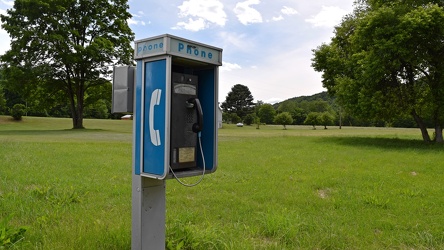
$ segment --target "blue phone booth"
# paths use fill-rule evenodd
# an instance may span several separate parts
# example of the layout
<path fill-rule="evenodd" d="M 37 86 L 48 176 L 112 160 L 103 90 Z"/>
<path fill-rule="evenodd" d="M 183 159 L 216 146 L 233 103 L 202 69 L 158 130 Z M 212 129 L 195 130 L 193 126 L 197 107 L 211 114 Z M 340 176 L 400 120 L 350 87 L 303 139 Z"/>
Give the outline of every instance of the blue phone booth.
<path fill-rule="evenodd" d="M 215 172 L 217 165 L 217 149 L 218 71 L 218 67 L 222 65 L 222 49 L 167 34 L 135 41 L 135 57 L 136 63 L 134 97 L 134 143 L 133 158 L 134 174 L 161 180 L 173 177 L 173 172 L 176 177 L 188 177 Z"/>

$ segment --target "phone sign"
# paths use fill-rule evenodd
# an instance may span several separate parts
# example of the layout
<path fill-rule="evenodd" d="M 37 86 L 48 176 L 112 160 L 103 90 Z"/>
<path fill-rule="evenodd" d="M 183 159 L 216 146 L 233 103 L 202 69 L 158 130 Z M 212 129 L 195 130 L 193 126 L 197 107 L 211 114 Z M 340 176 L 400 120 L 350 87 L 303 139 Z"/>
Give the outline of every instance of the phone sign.
<path fill-rule="evenodd" d="M 144 111 L 143 154 L 143 173 L 149 174 L 162 179 L 166 175 L 165 166 L 165 140 L 166 133 L 165 129 L 166 105 L 165 85 L 166 79 L 166 60 L 146 62 L 144 66 L 145 67 L 144 88 Z"/>

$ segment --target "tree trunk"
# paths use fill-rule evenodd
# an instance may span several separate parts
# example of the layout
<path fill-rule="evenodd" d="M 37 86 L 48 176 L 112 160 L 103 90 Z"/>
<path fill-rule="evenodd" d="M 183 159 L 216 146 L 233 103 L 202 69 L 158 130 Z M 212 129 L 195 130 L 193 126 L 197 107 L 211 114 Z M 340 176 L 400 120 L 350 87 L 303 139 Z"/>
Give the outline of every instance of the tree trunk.
<path fill-rule="evenodd" d="M 444 142 L 443 138 L 442 127 L 439 125 L 435 125 L 435 137 L 436 135 L 435 139 L 437 143 L 442 143 Z"/>
<path fill-rule="evenodd" d="M 342 129 L 342 116 L 343 115 L 339 114 L 339 129 Z"/>
<path fill-rule="evenodd" d="M 340 109 L 339 114 L 339 129 L 342 129 L 342 113 Z"/>
<path fill-rule="evenodd" d="M 84 101 L 84 97 L 83 84 L 81 84 L 77 93 L 77 100 L 75 110 L 75 116 L 73 116 L 73 129 L 84 129 L 83 122 L 83 112 L 84 104 L 83 106 Z"/>
<path fill-rule="evenodd" d="M 74 115 L 72 119 L 73 121 L 73 129 L 84 129 L 83 122 L 83 107 L 82 110 L 78 110 L 78 108 L 77 108 L 74 113 Z"/>
<path fill-rule="evenodd" d="M 414 119 L 421 131 L 423 139 L 423 141 L 427 142 L 431 142 L 430 136 L 429 136 L 426 125 L 424 123 L 420 117 L 417 114 L 415 110 L 414 109 L 411 113 Z"/>
<path fill-rule="evenodd" d="M 80 108 L 78 103 L 74 103 L 72 104 L 71 105 L 71 111 L 72 119 L 73 129 L 83 129 L 83 106 L 81 107 Z"/>
<path fill-rule="evenodd" d="M 83 102 L 84 102 L 83 98 L 84 96 L 83 89 L 79 88 L 77 89 L 79 90 L 74 91 L 72 82 L 68 81 L 67 87 L 68 85 L 68 94 L 70 102 L 70 107 L 72 119 L 73 129 L 83 129 Z"/>

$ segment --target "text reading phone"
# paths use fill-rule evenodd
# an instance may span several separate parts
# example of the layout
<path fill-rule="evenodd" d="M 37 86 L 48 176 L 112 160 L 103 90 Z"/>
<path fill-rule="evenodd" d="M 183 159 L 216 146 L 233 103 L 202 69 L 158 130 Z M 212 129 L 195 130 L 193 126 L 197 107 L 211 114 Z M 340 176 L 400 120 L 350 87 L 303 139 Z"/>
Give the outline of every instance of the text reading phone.
<path fill-rule="evenodd" d="M 197 139 L 197 135 L 203 128 L 203 117 L 202 110 L 199 99 L 197 98 L 198 88 L 198 77 L 194 75 L 175 73 L 173 71 L 172 75 L 171 108 L 171 130 L 170 167 L 174 170 L 196 167 Z"/>

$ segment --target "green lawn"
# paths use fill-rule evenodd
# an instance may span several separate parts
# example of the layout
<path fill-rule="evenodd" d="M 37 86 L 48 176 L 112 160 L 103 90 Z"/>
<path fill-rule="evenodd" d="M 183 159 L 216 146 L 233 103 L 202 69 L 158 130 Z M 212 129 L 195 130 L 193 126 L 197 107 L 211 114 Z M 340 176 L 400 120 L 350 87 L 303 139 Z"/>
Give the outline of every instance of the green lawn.
<path fill-rule="evenodd" d="M 217 172 L 207 176 L 198 187 L 185 188 L 173 180 L 167 180 L 167 245 L 173 249 L 444 249 L 444 162 L 444 146 L 422 143 L 419 129 L 366 128 L 332 127 L 326 130 L 320 127 L 316 130 L 303 126 L 288 126 L 288 131 L 279 126 L 262 126 L 258 131 L 253 125 L 240 128 L 225 124 L 219 131 L 219 162 Z M 11 122 L 8 117 L 0 116 L 0 245 L 2 241 L 2 219 L 11 218 L 5 228 L 10 230 L 26 227 L 24 238 L 10 248 L 25 249 L 130 249 L 132 122 L 112 120 L 85 120 L 85 130 L 71 130 L 71 119 L 25 117 L 23 122 Z M 197 177 L 185 180 L 191 182 Z"/>

